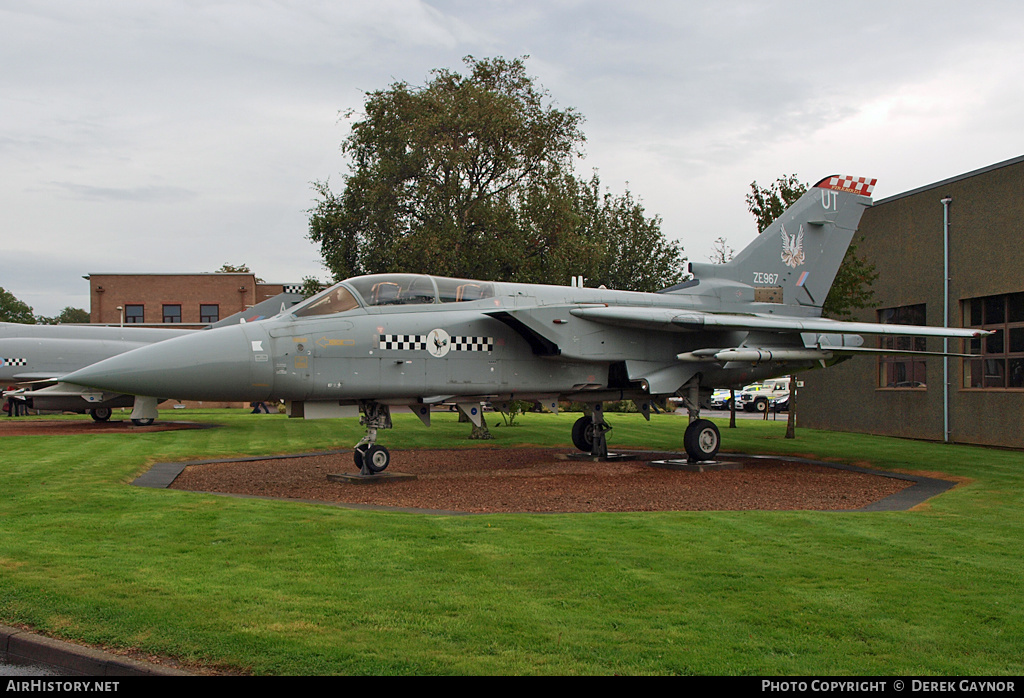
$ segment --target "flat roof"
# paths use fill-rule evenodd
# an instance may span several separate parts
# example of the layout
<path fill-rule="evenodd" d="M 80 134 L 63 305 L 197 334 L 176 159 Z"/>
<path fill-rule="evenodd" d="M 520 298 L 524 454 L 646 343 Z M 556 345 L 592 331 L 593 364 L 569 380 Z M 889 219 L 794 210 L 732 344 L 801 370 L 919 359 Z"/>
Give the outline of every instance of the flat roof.
<path fill-rule="evenodd" d="M 254 272 L 152 272 L 148 273 L 128 272 L 117 272 L 109 273 L 93 272 L 82 277 L 87 279 L 93 276 L 215 276 L 229 276 L 233 275 L 248 276 L 253 276 Z"/>
<path fill-rule="evenodd" d="M 876 206 L 933 189 L 941 187 L 982 174 L 1005 167 L 1013 165 L 1024 161 L 1024 155 L 1017 157 L 949 178 L 885 198 L 873 202 Z"/>

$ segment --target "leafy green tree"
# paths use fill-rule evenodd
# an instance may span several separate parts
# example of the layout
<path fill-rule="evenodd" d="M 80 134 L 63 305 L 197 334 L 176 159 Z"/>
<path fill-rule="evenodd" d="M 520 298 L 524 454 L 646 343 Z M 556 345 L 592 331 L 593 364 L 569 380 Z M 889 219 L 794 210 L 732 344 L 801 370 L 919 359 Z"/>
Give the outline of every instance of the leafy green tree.
<path fill-rule="evenodd" d="M 39 324 L 53 325 L 67 323 L 89 323 L 91 318 L 89 312 L 81 309 L 68 306 L 64 308 L 59 314 L 53 317 L 37 316 L 35 321 Z"/>
<path fill-rule="evenodd" d="M 857 244 L 856 239 L 849 246 L 821 311 L 825 317 L 847 320 L 853 319 L 853 310 L 869 307 L 873 299 L 872 284 L 878 277 L 874 264 L 856 254 Z M 809 189 L 808 185 L 799 181 L 796 175 L 784 175 L 766 188 L 759 187 L 756 181 L 751 183 L 751 191 L 746 197 L 748 209 L 756 219 L 759 233 L 763 231 Z"/>
<path fill-rule="evenodd" d="M 517 239 L 512 247 L 516 254 L 509 258 L 499 278 L 506 280 L 539 283 L 562 283 L 573 275 L 585 276 L 587 285 L 639 291 L 655 291 L 682 280 L 685 258 L 678 242 L 666 240 L 660 229 L 661 221 L 658 216 L 648 217 L 642 204 L 628 190 L 620 197 L 602 189 L 597 173 L 585 182 L 568 173 L 557 173 L 528 187 L 517 213 L 519 219 L 508 237 Z"/>
<path fill-rule="evenodd" d="M 307 276 L 303 278 L 303 282 L 301 286 L 300 293 L 304 299 L 309 298 L 319 293 L 326 288 L 326 285 L 317 278 L 312 276 Z"/>
<path fill-rule="evenodd" d="M 10 292 L 0 287 L 0 321 L 27 324 L 36 324 L 36 319 L 32 313 L 32 308 L 22 301 L 18 299 Z"/>
<path fill-rule="evenodd" d="M 556 109 L 543 89 L 526 72 L 524 60 L 466 58 L 467 75 L 443 69 L 433 71 L 427 85 L 417 88 L 401 81 L 366 96 L 364 118 L 354 123 L 341 148 L 351 161 L 342 191 L 335 193 L 327 182 L 316 182 L 317 202 L 311 211 L 309 237 L 320 246 L 327 268 L 338 278 L 370 273 L 402 271 L 509 281 L 563 283 L 575 273 L 616 288 L 659 288 L 681 278 L 683 261 L 679 244 L 664 242 L 658 217 L 648 217 L 629 192 L 620 197 L 602 192 L 597 174 L 585 182 L 572 175 L 572 164 L 585 139 L 580 129 L 582 118 L 574 109 Z"/>
<path fill-rule="evenodd" d="M 808 190 L 808 185 L 800 181 L 796 174 L 781 176 L 766 188 L 759 187 L 756 181 L 751 183 L 751 192 L 747 194 L 746 198 L 748 209 L 754 216 L 757 222 L 758 232 L 762 232 L 784 212 L 790 205 L 798 200 Z"/>

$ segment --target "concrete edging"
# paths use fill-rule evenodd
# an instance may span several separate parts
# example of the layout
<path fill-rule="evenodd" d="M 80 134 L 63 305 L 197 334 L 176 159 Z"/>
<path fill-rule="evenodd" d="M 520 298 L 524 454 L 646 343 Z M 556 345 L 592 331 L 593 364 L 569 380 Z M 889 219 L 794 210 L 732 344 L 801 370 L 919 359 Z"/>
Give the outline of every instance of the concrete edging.
<path fill-rule="evenodd" d="M 189 672 L 116 655 L 101 650 L 43 636 L 18 628 L 0 625 L 0 659 L 15 664 L 24 663 L 45 665 L 78 676 L 190 676 Z"/>

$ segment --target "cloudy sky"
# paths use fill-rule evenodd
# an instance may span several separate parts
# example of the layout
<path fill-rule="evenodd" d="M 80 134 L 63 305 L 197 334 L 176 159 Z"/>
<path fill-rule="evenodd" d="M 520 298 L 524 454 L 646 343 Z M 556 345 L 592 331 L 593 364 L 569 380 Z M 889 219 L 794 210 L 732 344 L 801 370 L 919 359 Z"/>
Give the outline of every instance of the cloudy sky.
<path fill-rule="evenodd" d="M 363 105 L 364 94 L 399 80 L 422 85 L 433 67 L 461 68 L 462 57 L 530 56 L 527 66 L 559 107 L 573 107 L 585 116 L 586 158 L 578 164 L 582 175 L 595 169 L 612 192 L 632 191 L 693 260 L 705 261 L 717 236 L 739 250 L 756 234 L 743 200 L 752 180 L 764 184 L 790 172 L 811 183 L 831 173 L 877 177 L 876 199 L 1024 154 L 1024 40 L 1024 4 L 1017 2 L 768 2 L 613 1 L 309 0 L 0 0 L 0 285 L 48 316 L 69 305 L 88 309 L 88 272 L 211 272 L 225 263 L 245 263 L 267 281 L 300 281 L 305 275 L 328 276 L 306 235 L 313 181 L 329 179 L 337 190 L 348 167 L 338 148 L 349 127 L 339 114 Z"/>

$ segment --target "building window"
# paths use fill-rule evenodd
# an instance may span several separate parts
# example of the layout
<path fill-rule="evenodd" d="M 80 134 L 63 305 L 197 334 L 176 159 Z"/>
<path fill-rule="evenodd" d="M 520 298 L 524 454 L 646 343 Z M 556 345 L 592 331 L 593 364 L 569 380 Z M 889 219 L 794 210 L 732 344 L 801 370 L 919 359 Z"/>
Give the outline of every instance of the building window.
<path fill-rule="evenodd" d="M 172 305 L 166 304 L 163 307 L 163 323 L 181 323 L 182 319 L 181 314 L 181 304 L 176 304 Z"/>
<path fill-rule="evenodd" d="M 200 321 L 203 323 L 215 323 L 219 321 L 219 305 L 213 304 L 200 304 Z"/>
<path fill-rule="evenodd" d="M 126 304 L 124 307 L 124 323 L 144 323 L 144 305 L 130 305 Z"/>
<path fill-rule="evenodd" d="M 1024 292 L 983 297 L 966 300 L 963 304 L 965 323 L 969 327 L 982 329 L 994 333 L 983 337 L 965 340 L 965 353 L 979 356 L 978 359 L 964 359 L 964 387 L 990 389 L 1024 388 Z"/>
<path fill-rule="evenodd" d="M 879 386 L 883 388 L 900 389 L 923 389 L 927 387 L 926 374 L 926 362 L 923 357 L 917 357 L 901 354 L 883 355 L 879 358 Z M 924 304 L 878 310 L 879 323 L 888 324 L 901 324 L 926 325 L 926 308 Z M 884 349 L 909 351 L 926 351 L 926 340 L 922 337 L 898 336 L 882 336 L 879 340 L 879 348 Z"/>

